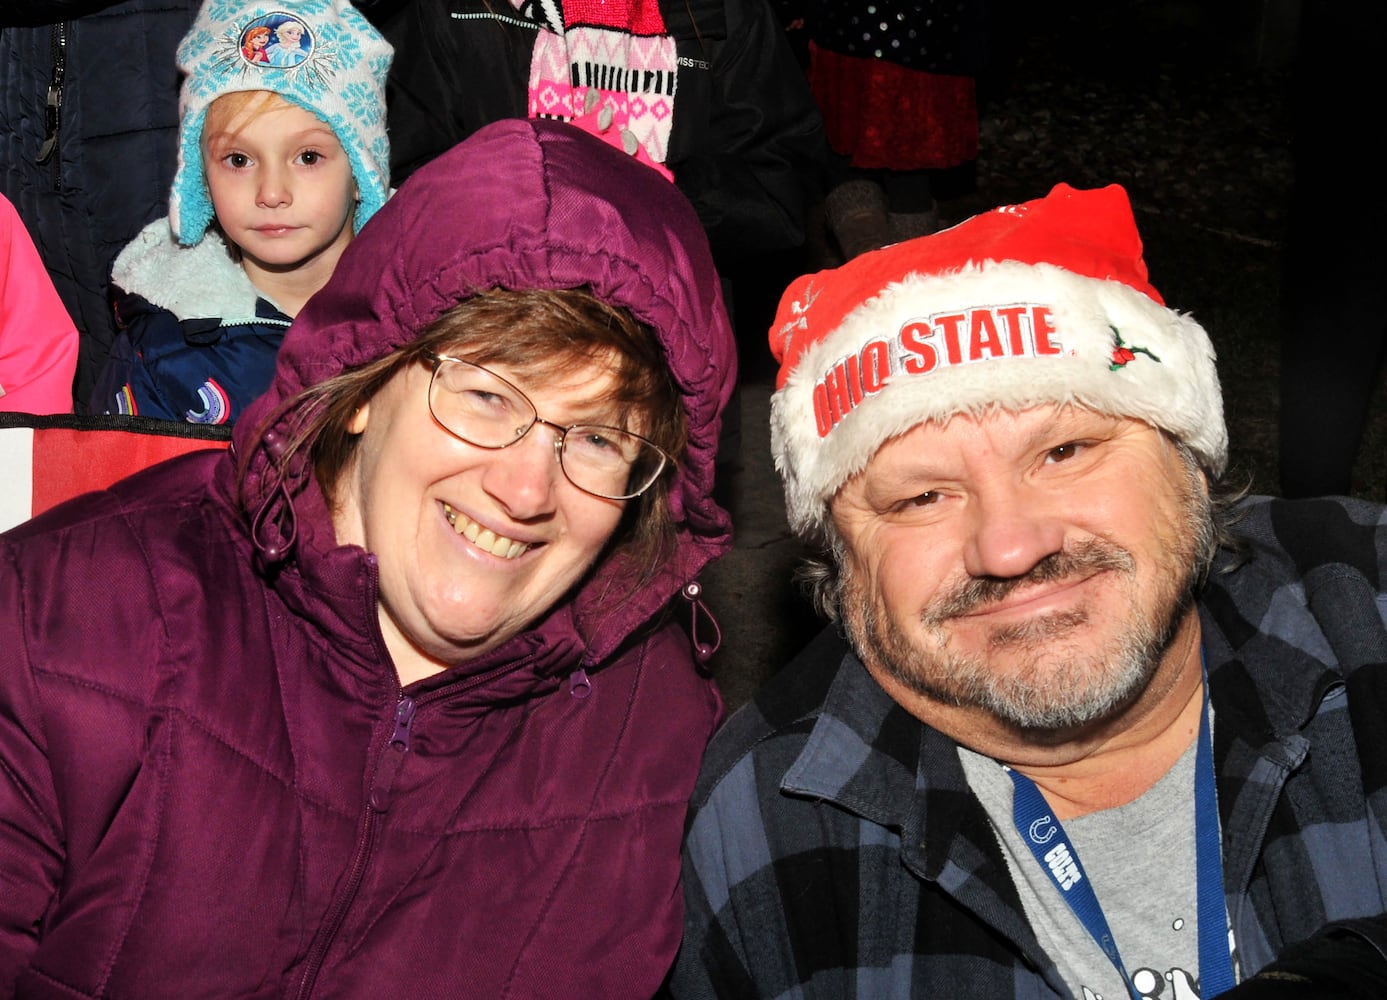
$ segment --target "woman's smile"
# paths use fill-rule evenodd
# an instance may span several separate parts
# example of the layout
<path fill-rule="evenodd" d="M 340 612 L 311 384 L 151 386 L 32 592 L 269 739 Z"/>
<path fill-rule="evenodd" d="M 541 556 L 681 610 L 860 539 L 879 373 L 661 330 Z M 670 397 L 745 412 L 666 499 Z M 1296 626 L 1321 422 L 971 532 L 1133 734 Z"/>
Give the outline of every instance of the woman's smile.
<path fill-rule="evenodd" d="M 490 554 L 507 559 L 514 559 L 522 555 L 530 548 L 530 544 L 506 537 L 484 527 L 464 513 L 445 502 L 442 505 L 445 517 L 456 533 L 464 537 L 475 546 Z"/>

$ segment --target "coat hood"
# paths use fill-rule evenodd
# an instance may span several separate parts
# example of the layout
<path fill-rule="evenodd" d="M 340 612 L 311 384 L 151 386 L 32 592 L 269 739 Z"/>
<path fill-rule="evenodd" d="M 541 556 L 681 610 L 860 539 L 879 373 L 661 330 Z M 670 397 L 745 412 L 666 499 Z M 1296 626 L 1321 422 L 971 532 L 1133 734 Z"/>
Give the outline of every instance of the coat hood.
<path fill-rule="evenodd" d="M 554 618 L 572 622 L 588 665 L 599 663 L 730 544 L 730 519 L 711 497 L 721 415 L 734 387 L 736 350 L 707 241 L 695 212 L 677 189 L 660 175 L 580 129 L 556 122 L 509 120 L 487 126 L 413 175 L 347 247 L 330 282 L 303 308 L 282 345 L 272 386 L 238 421 L 233 446 L 246 470 L 241 496 L 262 559 L 271 564 L 312 557 L 294 550 L 297 537 L 331 538 L 331 524 L 303 524 L 328 517 L 307 463 L 291 463 L 282 486 L 273 456 L 293 424 L 293 400 L 302 390 L 403 346 L 473 290 L 586 288 L 608 303 L 624 306 L 657 333 L 685 407 L 689 430 L 688 450 L 673 475 L 670 502 L 678 534 L 677 550 L 650 585 L 628 596 L 631 569 L 609 555 L 594 569 L 570 603 L 543 615 L 532 631 L 550 632 Z"/>

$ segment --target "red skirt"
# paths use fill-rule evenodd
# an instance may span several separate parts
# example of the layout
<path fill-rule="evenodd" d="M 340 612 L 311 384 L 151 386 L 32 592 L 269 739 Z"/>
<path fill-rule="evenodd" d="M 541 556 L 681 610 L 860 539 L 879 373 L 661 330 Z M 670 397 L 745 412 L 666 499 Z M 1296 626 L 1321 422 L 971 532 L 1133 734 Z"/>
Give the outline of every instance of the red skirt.
<path fill-rule="evenodd" d="M 926 73 L 881 60 L 852 57 L 825 50 L 811 43 L 808 78 L 824 119 L 829 146 L 837 153 L 850 156 L 853 168 L 907 170 L 952 167 L 977 158 L 978 121 L 975 82 L 972 77 Z"/>

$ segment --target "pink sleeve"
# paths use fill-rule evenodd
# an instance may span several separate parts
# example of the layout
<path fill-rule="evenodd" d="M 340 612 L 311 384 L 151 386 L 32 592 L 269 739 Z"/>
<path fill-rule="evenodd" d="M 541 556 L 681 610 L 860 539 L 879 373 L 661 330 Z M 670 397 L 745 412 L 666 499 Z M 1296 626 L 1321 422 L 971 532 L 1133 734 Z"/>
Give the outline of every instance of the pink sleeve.
<path fill-rule="evenodd" d="M 0 410 L 39 413 L 72 413 L 72 383 L 77 362 L 78 336 L 74 325 L 63 306 L 29 235 L 10 202 L 0 196 Z"/>

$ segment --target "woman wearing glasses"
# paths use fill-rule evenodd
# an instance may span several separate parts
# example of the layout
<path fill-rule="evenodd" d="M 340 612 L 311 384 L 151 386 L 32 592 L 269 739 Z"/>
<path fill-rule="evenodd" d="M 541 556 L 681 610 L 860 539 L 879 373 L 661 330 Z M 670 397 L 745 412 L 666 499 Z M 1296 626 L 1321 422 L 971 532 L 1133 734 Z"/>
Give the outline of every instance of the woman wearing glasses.
<path fill-rule="evenodd" d="M 363 231 L 285 339 L 272 389 L 239 422 L 231 454 L 189 456 L 65 505 L 0 539 L 0 995 L 186 997 L 640 997 L 657 991 L 679 940 L 678 840 L 701 750 L 719 716 L 718 696 L 695 662 L 710 652 L 693 578 L 729 544 L 728 518 L 709 496 L 718 421 L 732 383 L 734 348 L 702 230 L 694 213 L 665 179 L 586 134 L 551 122 L 504 122 L 487 128 L 415 175 Z"/>

